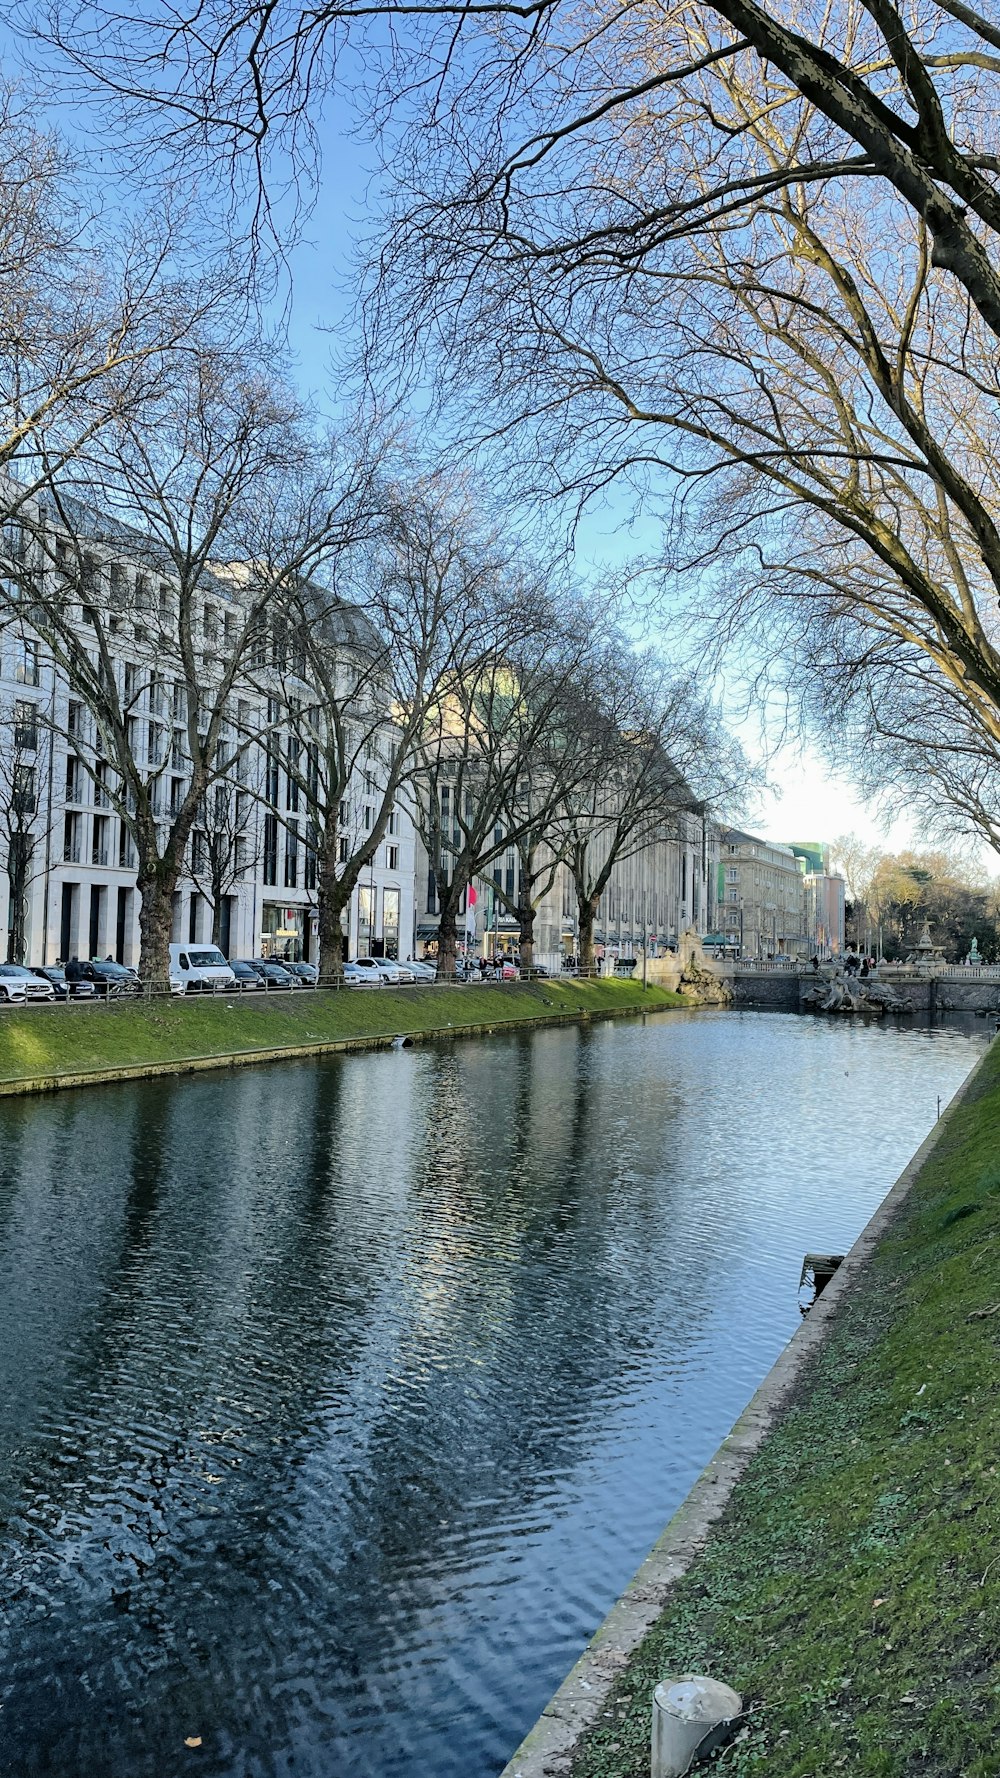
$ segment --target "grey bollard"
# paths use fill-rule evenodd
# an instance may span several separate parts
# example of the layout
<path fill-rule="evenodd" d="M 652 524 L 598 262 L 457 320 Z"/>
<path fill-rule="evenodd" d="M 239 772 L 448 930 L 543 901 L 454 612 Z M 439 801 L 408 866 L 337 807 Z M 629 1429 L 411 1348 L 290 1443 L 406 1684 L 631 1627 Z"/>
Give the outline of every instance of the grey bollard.
<path fill-rule="evenodd" d="M 684 1778 L 697 1758 L 707 1755 L 729 1739 L 742 1711 L 742 1697 L 727 1685 L 706 1676 L 685 1675 L 679 1678 L 662 1681 L 655 1689 L 653 1696 L 651 1778 Z"/>

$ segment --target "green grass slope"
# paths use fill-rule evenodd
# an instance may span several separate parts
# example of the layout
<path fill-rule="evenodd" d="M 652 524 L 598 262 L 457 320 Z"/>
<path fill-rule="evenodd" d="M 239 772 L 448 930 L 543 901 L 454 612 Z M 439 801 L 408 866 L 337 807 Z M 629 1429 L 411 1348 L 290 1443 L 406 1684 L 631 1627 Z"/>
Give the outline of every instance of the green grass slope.
<path fill-rule="evenodd" d="M 434 986 L 368 991 L 311 991 L 238 997 L 163 999 L 150 1004 L 119 1002 L 0 1010 L 0 1082 L 22 1082 L 61 1075 L 139 1066 L 170 1065 L 187 1059 L 404 1034 L 431 1033 L 471 1025 L 498 1026 L 524 1020 L 660 1009 L 685 1004 L 676 994 L 627 981 L 556 981 L 446 988 Z"/>
<path fill-rule="evenodd" d="M 861 1283 L 850 1293 L 793 1403 L 746 1471 L 718 1528 L 617 1684 L 604 1718 L 576 1756 L 572 1778 L 647 1778 L 652 1688 L 665 1675 L 690 1671 L 716 1674 L 742 1691 L 749 1708 L 748 1732 L 710 1767 L 718 1778 L 741 1774 L 786 1778 L 980 1778 L 1000 1772 L 1000 1235 L 1000 1041 L 925 1167 Z"/>

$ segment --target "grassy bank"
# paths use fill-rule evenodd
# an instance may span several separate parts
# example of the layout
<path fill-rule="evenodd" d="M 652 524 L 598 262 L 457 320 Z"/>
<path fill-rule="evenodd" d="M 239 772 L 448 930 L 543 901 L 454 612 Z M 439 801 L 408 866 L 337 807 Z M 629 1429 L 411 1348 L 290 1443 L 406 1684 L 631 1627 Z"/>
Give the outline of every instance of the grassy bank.
<path fill-rule="evenodd" d="M 150 1004 L 117 1002 L 0 1011 L 0 1083 L 16 1083 L 134 1067 L 169 1068 L 190 1059 L 288 1049 L 406 1034 L 427 1034 L 467 1026 L 501 1026 L 517 1022 L 664 1008 L 684 1004 L 674 993 L 626 981 L 554 981 L 475 987 L 414 987 L 376 992 L 342 991 L 158 1000 Z"/>
<path fill-rule="evenodd" d="M 647 1778 L 651 1689 L 667 1673 L 712 1672 L 741 1690 L 750 1709 L 746 1733 L 710 1768 L 718 1774 L 764 1774 L 774 1778 L 982 1778 L 1000 1771 L 1000 1407 L 1000 1045 L 997 1041 L 865 1273 L 838 1310 L 828 1338 L 779 1424 L 751 1461 L 707 1547 L 671 1593 L 667 1609 L 620 1676 L 601 1721 L 574 1758 L 572 1778 Z"/>

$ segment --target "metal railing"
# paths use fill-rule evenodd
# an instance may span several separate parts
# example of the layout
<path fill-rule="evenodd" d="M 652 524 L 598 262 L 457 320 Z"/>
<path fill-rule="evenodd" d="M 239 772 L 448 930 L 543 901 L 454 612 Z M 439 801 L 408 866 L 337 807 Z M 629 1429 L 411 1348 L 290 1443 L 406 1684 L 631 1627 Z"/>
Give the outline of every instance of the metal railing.
<path fill-rule="evenodd" d="M 157 1000 L 252 999 L 286 997 L 290 994 L 324 992 L 370 993 L 389 989 L 405 993 L 419 988 L 486 987 L 504 990 L 528 981 L 554 981 L 570 979 L 600 979 L 602 972 L 597 966 L 590 970 L 562 971 L 557 975 L 539 970 L 521 970 L 516 976 L 502 978 L 495 975 L 465 974 L 449 978 L 393 983 L 382 978 L 378 984 L 345 980 L 342 975 L 322 978 L 313 983 L 298 980 L 294 987 L 262 978 L 254 983 L 243 982 L 206 988 L 191 986 L 183 991 L 165 981 L 115 983 L 88 982 L 81 985 L 92 987 L 94 992 L 47 999 L 0 1001 L 0 1013 L 10 1005 L 49 1009 L 55 1007 L 121 1006 Z"/>

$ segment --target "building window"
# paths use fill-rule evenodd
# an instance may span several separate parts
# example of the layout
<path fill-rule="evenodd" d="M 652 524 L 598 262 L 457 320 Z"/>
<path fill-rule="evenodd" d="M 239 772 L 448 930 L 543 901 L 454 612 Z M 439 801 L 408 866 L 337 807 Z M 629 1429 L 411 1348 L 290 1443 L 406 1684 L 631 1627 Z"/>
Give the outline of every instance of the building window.
<path fill-rule="evenodd" d="M 387 958 L 395 960 L 399 956 L 400 893 L 399 889 L 386 888 L 383 895 L 383 929 L 384 953 Z"/>
<path fill-rule="evenodd" d="M 14 767 L 12 788 L 13 794 L 12 801 L 13 811 L 17 816 L 34 815 L 37 807 L 36 790 L 36 767 L 18 764 Z"/>
<path fill-rule="evenodd" d="M 374 912 L 375 906 L 374 893 L 369 885 L 359 887 L 359 918 L 358 939 L 359 951 L 370 952 L 375 933 L 374 926 Z"/>
<path fill-rule="evenodd" d="M 286 828 L 284 878 L 285 886 L 290 888 L 297 887 L 298 841 L 298 823 L 290 822 Z"/>
<path fill-rule="evenodd" d="M 15 659 L 15 683 L 38 687 L 40 682 L 39 659 L 39 643 L 33 640 L 21 639 L 18 644 Z"/>
<path fill-rule="evenodd" d="M 263 878 L 265 885 L 272 886 L 277 883 L 277 817 L 272 813 L 265 815 L 263 846 Z"/>
<path fill-rule="evenodd" d="M 399 847 L 396 845 L 389 845 L 386 850 L 386 866 L 389 871 L 394 873 L 399 871 Z"/>
<path fill-rule="evenodd" d="M 340 836 L 338 843 L 338 854 L 339 862 L 343 863 L 347 863 L 350 855 L 349 842 L 347 836 Z"/>
<path fill-rule="evenodd" d="M 14 710 L 14 746 L 16 750 L 29 750 L 34 751 L 37 747 L 37 709 L 34 703 L 24 700 L 16 700 Z"/>
<path fill-rule="evenodd" d="M 64 819 L 64 861 L 76 863 L 80 862 L 80 830 L 81 818 L 78 813 L 67 813 Z"/>
<path fill-rule="evenodd" d="M 388 834 L 395 837 L 399 832 L 399 816 L 398 811 L 394 808 L 390 814 L 388 824 Z"/>
<path fill-rule="evenodd" d="M 96 866 L 105 866 L 109 863 L 108 842 L 108 835 L 109 819 L 105 816 L 95 816 L 93 826 L 92 863 Z"/>
<path fill-rule="evenodd" d="M 426 904 L 426 909 L 429 914 L 436 914 L 438 910 L 436 887 L 436 878 L 433 866 L 428 869 Z"/>

